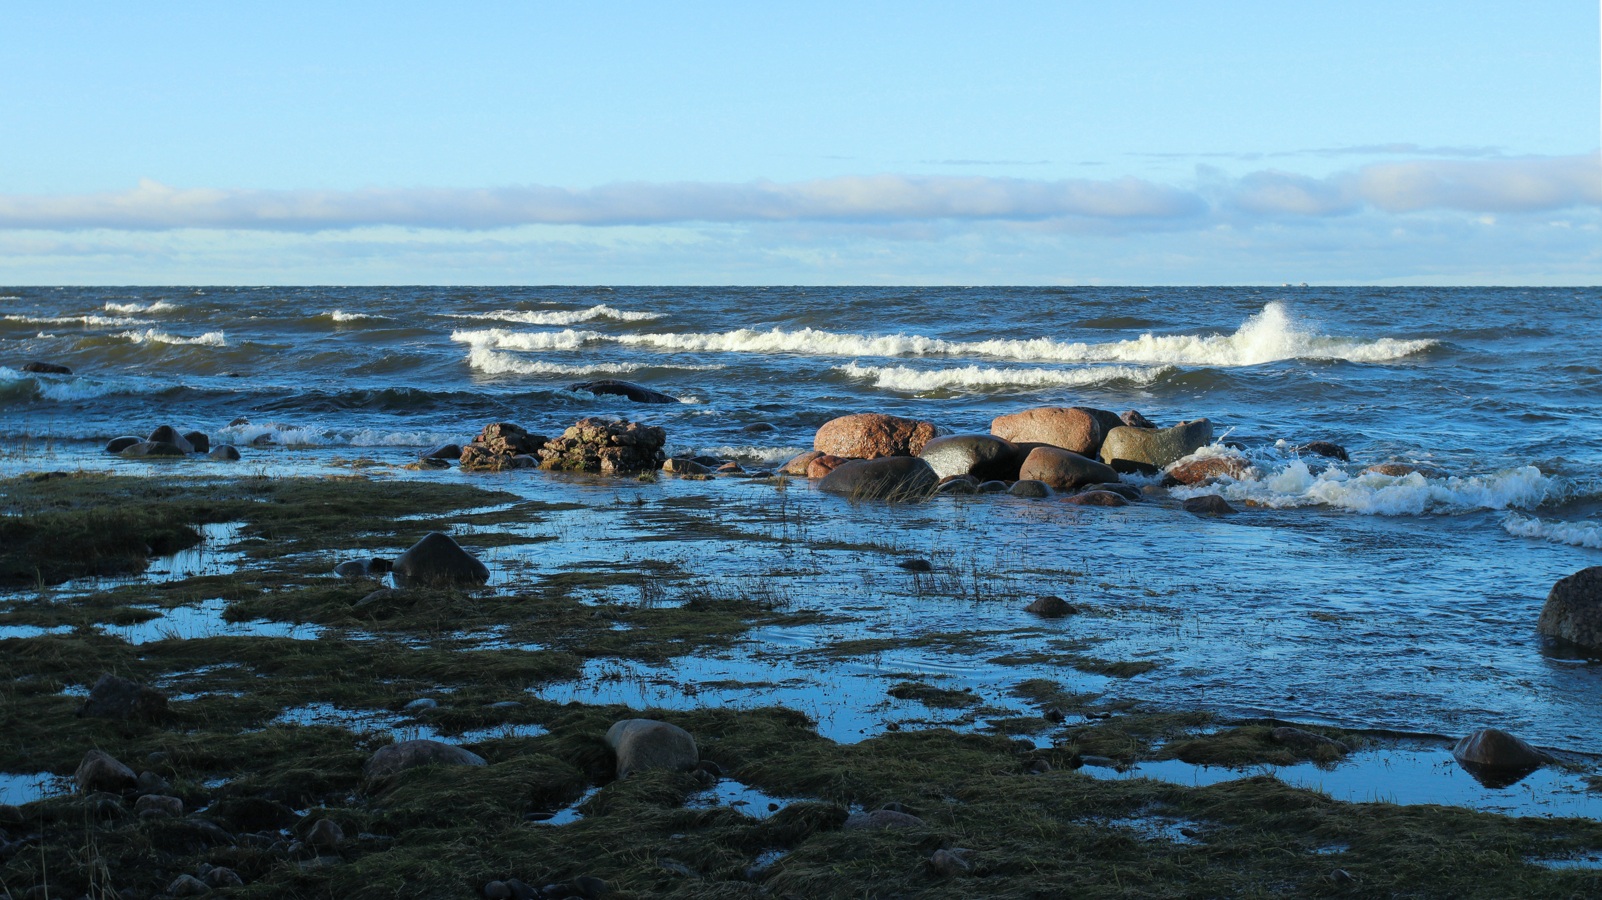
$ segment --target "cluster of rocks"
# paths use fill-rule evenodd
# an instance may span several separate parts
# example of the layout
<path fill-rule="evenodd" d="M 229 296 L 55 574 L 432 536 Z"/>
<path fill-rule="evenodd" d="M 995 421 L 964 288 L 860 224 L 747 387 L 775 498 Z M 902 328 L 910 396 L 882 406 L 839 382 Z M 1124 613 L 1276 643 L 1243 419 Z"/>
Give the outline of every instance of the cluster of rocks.
<path fill-rule="evenodd" d="M 663 447 L 666 441 L 666 433 L 661 427 L 598 417 L 586 417 L 569 426 L 560 436 L 545 442 L 538 452 L 540 468 L 555 471 L 589 472 L 607 475 L 625 475 L 656 470 L 664 459 Z"/>
<path fill-rule="evenodd" d="M 458 456 L 462 471 L 497 471 L 520 468 L 532 468 L 539 465 L 538 453 L 549 440 L 542 435 L 532 434 L 514 423 L 501 422 L 486 425 L 470 443 L 459 448 L 449 444 L 423 454 L 423 459 L 437 459 Z"/>
<path fill-rule="evenodd" d="M 199 431 L 181 432 L 169 425 L 162 425 L 153 430 L 148 437 L 123 436 L 111 440 L 105 447 L 105 452 L 132 459 L 167 458 L 183 458 L 193 455 L 203 455 L 212 460 L 221 461 L 237 461 L 242 457 L 237 448 L 227 444 L 212 447 L 209 435 Z"/>

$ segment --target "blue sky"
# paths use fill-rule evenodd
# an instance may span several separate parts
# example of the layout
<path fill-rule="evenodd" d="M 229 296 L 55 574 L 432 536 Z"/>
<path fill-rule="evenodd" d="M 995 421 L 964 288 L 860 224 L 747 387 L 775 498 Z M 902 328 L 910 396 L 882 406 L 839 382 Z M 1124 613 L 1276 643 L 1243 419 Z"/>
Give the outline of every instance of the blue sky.
<path fill-rule="evenodd" d="M 1598 6 L 1584 2 L 1393 3 L 1047 3 L 721 4 L 481 5 L 467 12 L 420 4 L 9 4 L 0 10 L 0 283 L 1384 283 L 1596 284 L 1602 277 L 1602 188 Z"/>

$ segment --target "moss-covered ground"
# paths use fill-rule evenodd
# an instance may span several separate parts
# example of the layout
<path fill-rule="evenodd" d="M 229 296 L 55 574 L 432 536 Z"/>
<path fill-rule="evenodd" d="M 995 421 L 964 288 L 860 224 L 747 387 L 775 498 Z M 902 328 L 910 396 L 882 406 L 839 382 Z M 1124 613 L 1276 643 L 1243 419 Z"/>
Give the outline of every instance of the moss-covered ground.
<path fill-rule="evenodd" d="M 1040 679 L 1021 680 L 1007 690 L 1022 712 L 965 730 L 902 727 L 849 745 L 824 738 L 804 714 L 783 708 L 663 710 L 546 702 L 530 689 L 578 677 L 586 659 L 657 661 L 719 651 L 764 628 L 818 621 L 805 601 L 702 582 L 685 564 L 654 561 L 548 567 L 541 575 L 475 592 L 415 591 L 363 603 L 377 585 L 329 576 L 330 551 L 390 554 L 431 530 L 466 532 L 463 543 L 479 549 L 542 541 L 519 529 L 552 509 L 461 484 L 340 479 L 174 481 L 68 476 L 0 481 L 1 625 L 32 630 L 0 641 L 0 772 L 70 775 L 90 748 L 108 752 L 183 801 L 182 816 L 140 815 L 128 794 L 60 794 L 0 810 L 0 890 L 15 898 L 158 898 L 179 876 L 227 866 L 244 882 L 212 892 L 237 897 L 477 897 L 492 880 L 563 886 L 572 895 L 629 897 L 1575 897 L 1602 894 L 1602 872 L 1545 869 L 1526 860 L 1602 849 L 1602 823 L 1571 819 L 1516 819 L 1446 807 L 1344 803 L 1261 776 L 1196 789 L 1144 779 L 1099 780 L 1080 768 L 1087 760 L 1178 759 L 1216 764 L 1326 762 L 1327 748 L 1300 752 L 1273 739 L 1268 725 L 1219 723 L 1205 712 L 1155 709 Z M 646 714 L 683 726 L 726 779 L 762 793 L 749 807 L 718 801 L 705 776 L 650 771 L 619 782 L 602 736 L 614 720 Z M 139 573 L 153 555 L 196 544 L 206 523 L 238 523 L 240 562 L 229 572 L 101 585 L 59 599 L 43 586 L 85 576 Z M 218 633 L 132 644 L 106 631 L 211 597 L 226 600 L 225 619 L 316 625 L 315 638 Z M 414 735 L 459 742 L 488 765 L 417 768 L 384 785 L 364 780 L 363 765 L 379 746 Z M 104 672 L 154 686 L 170 697 L 167 714 L 148 719 L 78 718 L 80 695 Z M 987 698 L 911 677 L 888 686 L 890 696 L 936 709 L 985 711 Z M 1045 651 L 1070 668 L 1126 678 L 1151 663 L 1093 658 L 1066 641 Z M 841 827 L 851 812 L 889 806 L 919 817 L 917 827 L 869 832 Z M 830 644 L 809 656 L 831 665 L 906 645 L 873 638 Z M 340 825 L 343 841 L 314 850 L 311 829 L 325 819 Z M 919 637 L 933 650 L 976 639 L 936 632 Z M 638 602 L 595 602 L 597 588 L 637 596 Z M 1312 728 L 1355 748 L 1365 736 Z M 967 867 L 931 863 L 939 850 L 953 851 Z M 336 716 L 299 716 L 308 707 L 343 711 Z M 420 697 L 438 700 L 434 709 L 406 709 Z M 1050 735 L 1046 749 L 1017 735 Z"/>

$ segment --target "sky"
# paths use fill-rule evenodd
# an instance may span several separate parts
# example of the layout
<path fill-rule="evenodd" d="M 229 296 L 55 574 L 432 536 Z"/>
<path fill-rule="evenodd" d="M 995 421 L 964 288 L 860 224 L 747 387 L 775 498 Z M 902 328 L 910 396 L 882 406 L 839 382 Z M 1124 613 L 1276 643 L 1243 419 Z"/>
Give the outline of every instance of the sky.
<path fill-rule="evenodd" d="M 1281 2 L 694 3 L 474 4 L 370 3 L 15 3 L 0 9 L 0 284 L 1602 284 L 1602 5 L 1576 0 L 1288 4 Z"/>

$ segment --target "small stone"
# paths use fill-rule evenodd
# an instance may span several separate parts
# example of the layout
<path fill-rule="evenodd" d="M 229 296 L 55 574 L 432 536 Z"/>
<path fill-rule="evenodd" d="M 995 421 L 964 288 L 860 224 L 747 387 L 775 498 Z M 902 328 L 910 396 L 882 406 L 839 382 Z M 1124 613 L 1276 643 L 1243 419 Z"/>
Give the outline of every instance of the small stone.
<path fill-rule="evenodd" d="M 1030 763 L 1026 771 L 1030 774 L 1035 775 L 1039 775 L 1048 773 L 1053 770 L 1050 764 L 1046 759 L 1037 758 Z"/>
<path fill-rule="evenodd" d="M 331 819 L 324 818 L 318 820 L 308 831 L 306 835 L 306 843 L 315 848 L 326 850 L 335 850 L 344 842 L 345 836 L 341 827 Z"/>
<path fill-rule="evenodd" d="M 244 882 L 242 878 L 234 869 L 217 865 L 208 869 L 201 877 L 204 882 L 212 888 L 219 889 L 244 886 Z"/>
<path fill-rule="evenodd" d="M 895 565 L 900 568 L 910 572 L 928 572 L 932 571 L 932 565 L 928 560 L 920 558 L 912 558 L 896 562 Z"/>
<path fill-rule="evenodd" d="M 1330 881 L 1339 884 L 1351 884 L 1356 882 L 1358 879 L 1347 870 L 1338 868 L 1332 871 L 1329 876 Z"/>
<path fill-rule="evenodd" d="M 376 606 L 400 596 L 402 592 L 392 589 L 383 588 L 372 592 L 363 597 L 353 605 L 352 609 L 361 609 Z"/>
<path fill-rule="evenodd" d="M 109 791 L 116 792 L 135 787 L 137 783 L 136 775 L 131 769 L 103 751 L 91 749 L 86 754 L 75 773 L 75 780 L 80 793 L 89 794 L 98 791 Z"/>
<path fill-rule="evenodd" d="M 167 697 L 158 691 L 130 680 L 107 673 L 100 676 L 90 690 L 88 700 L 76 711 L 79 717 L 130 719 L 149 721 L 161 718 L 167 712 Z"/>
<path fill-rule="evenodd" d="M 633 772 L 655 769 L 686 772 L 694 769 L 699 760 L 699 751 L 693 738 L 687 731 L 670 723 L 647 719 L 626 719 L 616 723 L 606 732 L 605 741 L 616 753 L 617 778 L 624 778 Z"/>
<path fill-rule="evenodd" d="M 1051 496 L 1051 488 L 1043 482 L 1035 480 L 1019 480 L 1009 488 L 1008 493 L 1013 496 L 1034 499 L 1042 499 Z"/>
<path fill-rule="evenodd" d="M 712 470 L 706 466 L 689 459 L 679 458 L 670 458 L 662 462 L 661 470 L 669 474 L 688 475 L 703 475 L 710 474 Z"/>
<path fill-rule="evenodd" d="M 187 897 L 204 895 L 210 893 L 211 889 L 206 883 L 191 875 L 183 874 L 173 881 L 167 886 L 167 893 L 177 897 Z"/>
<path fill-rule="evenodd" d="M 139 797 L 135 804 L 135 811 L 142 818 L 165 817 L 174 817 L 181 816 L 183 812 L 183 802 L 179 797 L 152 794 Z"/>
<path fill-rule="evenodd" d="M 1065 503 L 1082 506 L 1115 507 L 1128 506 L 1129 500 L 1121 494 L 1109 491 L 1098 491 L 1086 491 L 1064 498 Z"/>
<path fill-rule="evenodd" d="M 1077 609 L 1060 597 L 1047 595 L 1039 597 L 1025 607 L 1025 611 L 1044 618 L 1058 618 L 1078 613 Z"/>
<path fill-rule="evenodd" d="M 115 438 L 108 442 L 105 448 L 105 452 L 113 454 L 119 454 L 123 451 L 137 444 L 141 443 L 141 439 L 137 437 L 127 436 Z"/>
<path fill-rule="evenodd" d="M 157 773 L 147 770 L 139 773 L 136 784 L 136 788 L 140 794 L 165 794 L 171 790 L 169 783 Z"/>
<path fill-rule="evenodd" d="M 505 882 L 496 880 L 486 883 L 482 889 L 482 893 L 486 900 L 511 900 L 514 894 Z"/>
<path fill-rule="evenodd" d="M 437 741 L 427 740 L 408 740 L 385 746 L 376 751 L 366 764 L 364 770 L 367 776 L 375 781 L 391 778 L 409 769 L 424 765 L 453 765 L 484 766 L 488 763 L 481 757 L 463 748 Z"/>
<path fill-rule="evenodd" d="M 1349 461 L 1349 455 L 1345 448 L 1332 442 L 1319 440 L 1307 443 L 1293 448 L 1296 453 L 1309 453 L 1323 457 L 1337 459 L 1343 461 Z"/>
<path fill-rule="evenodd" d="M 937 874 L 946 877 L 956 877 L 967 873 L 972 869 L 972 865 L 964 858 L 969 851 L 960 848 L 949 850 L 943 849 L 935 851 L 928 859 L 929 868 Z"/>
<path fill-rule="evenodd" d="M 1215 494 L 1210 494 L 1184 500 L 1182 505 L 1184 510 L 1197 515 L 1214 516 L 1233 514 L 1237 512 L 1223 497 Z"/>
<path fill-rule="evenodd" d="M 1009 486 L 1006 482 L 998 480 L 982 481 L 978 486 L 977 490 L 979 494 L 995 493 L 1004 493 L 1008 491 Z"/>
<path fill-rule="evenodd" d="M 539 900 L 540 893 L 531 886 L 515 878 L 505 880 L 506 886 L 510 889 L 513 900 Z"/>

